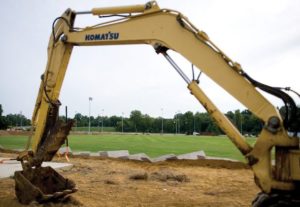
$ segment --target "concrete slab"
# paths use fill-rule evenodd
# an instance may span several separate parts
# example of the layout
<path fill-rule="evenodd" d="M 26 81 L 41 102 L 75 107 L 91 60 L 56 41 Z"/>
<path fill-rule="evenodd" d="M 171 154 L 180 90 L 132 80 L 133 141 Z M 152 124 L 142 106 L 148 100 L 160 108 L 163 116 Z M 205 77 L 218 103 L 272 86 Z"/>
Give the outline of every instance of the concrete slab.
<path fill-rule="evenodd" d="M 134 160 L 143 161 L 152 162 L 151 158 L 149 157 L 144 153 L 140 153 L 136 154 L 130 155 L 128 157 L 129 160 Z"/>
<path fill-rule="evenodd" d="M 106 157 L 104 158 L 108 157 L 107 154 L 107 152 L 105 151 L 100 151 L 99 154 L 100 157 Z"/>
<path fill-rule="evenodd" d="M 72 154 L 75 156 L 80 156 L 89 157 L 90 156 L 90 152 L 88 151 L 81 151 L 79 152 L 73 152 Z"/>
<path fill-rule="evenodd" d="M 222 160 L 236 162 L 241 162 L 238 160 L 227 158 L 218 157 L 206 156 L 205 159 L 212 160 Z"/>
<path fill-rule="evenodd" d="M 116 158 L 120 158 L 124 157 L 122 158 L 129 156 L 129 154 L 128 150 L 118 150 L 114 151 L 110 151 L 100 152 L 100 156 L 105 157 Z"/>
<path fill-rule="evenodd" d="M 159 162 L 169 160 L 176 160 L 177 158 L 178 157 L 174 154 L 168 154 L 164 155 L 157 157 L 153 159 L 152 158 L 152 162 Z"/>
<path fill-rule="evenodd" d="M 25 150 L 26 149 L 12 149 L 17 152 L 21 152 Z"/>
<path fill-rule="evenodd" d="M 90 155 L 92 157 L 100 157 L 100 154 L 97 152 L 91 152 Z"/>
<path fill-rule="evenodd" d="M 97 152 L 100 157 L 102 155 L 100 154 L 104 151 L 99 151 Z"/>
<path fill-rule="evenodd" d="M 129 154 L 128 156 L 124 156 L 118 157 L 118 159 L 129 160 Z"/>
<path fill-rule="evenodd" d="M 177 156 L 178 159 L 187 160 L 194 160 L 201 159 L 205 159 L 206 156 L 204 151 L 200 150 L 202 151 L 191 152 L 191 153 L 182 154 Z"/>
<path fill-rule="evenodd" d="M 2 163 L 0 163 L 0 179 L 3 178 L 7 178 L 13 176 L 15 171 L 19 171 L 22 170 L 21 164 L 19 161 L 13 160 L 4 160 L 10 158 L 6 158 L 0 157 L 0 162 L 2 159 Z M 66 170 L 68 170 L 72 168 L 73 164 L 69 163 L 65 163 L 49 162 L 43 162 L 42 166 L 44 167 L 49 166 L 55 169 Z"/>

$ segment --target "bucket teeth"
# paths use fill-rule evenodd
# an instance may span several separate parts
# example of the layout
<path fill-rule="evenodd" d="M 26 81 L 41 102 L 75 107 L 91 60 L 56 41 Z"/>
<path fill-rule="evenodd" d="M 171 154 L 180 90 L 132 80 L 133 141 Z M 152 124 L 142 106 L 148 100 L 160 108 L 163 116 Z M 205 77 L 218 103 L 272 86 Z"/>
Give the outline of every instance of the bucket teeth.
<path fill-rule="evenodd" d="M 15 171 L 15 187 L 16 195 L 20 203 L 24 204 L 28 204 L 32 202 L 36 201 L 40 203 L 43 203 L 51 201 L 62 201 L 72 193 L 76 192 L 77 189 L 73 181 L 65 178 L 50 167 L 40 167 L 36 168 L 32 168 L 25 171 Z"/>

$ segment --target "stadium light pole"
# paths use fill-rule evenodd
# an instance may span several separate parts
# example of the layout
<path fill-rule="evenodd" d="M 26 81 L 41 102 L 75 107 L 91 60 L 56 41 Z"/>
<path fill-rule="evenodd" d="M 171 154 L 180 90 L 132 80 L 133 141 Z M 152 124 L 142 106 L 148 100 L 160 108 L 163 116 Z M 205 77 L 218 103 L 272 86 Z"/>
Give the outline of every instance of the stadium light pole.
<path fill-rule="evenodd" d="M 91 97 L 89 97 L 89 125 L 88 132 L 90 135 L 90 130 L 91 124 L 90 120 L 91 112 L 91 102 L 93 98 Z"/>

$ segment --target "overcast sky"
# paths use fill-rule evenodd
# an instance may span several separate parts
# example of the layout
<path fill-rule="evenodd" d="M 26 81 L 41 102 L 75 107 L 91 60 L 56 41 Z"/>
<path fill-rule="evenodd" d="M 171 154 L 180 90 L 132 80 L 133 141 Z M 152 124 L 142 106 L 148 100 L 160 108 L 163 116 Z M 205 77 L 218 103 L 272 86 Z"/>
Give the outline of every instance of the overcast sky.
<path fill-rule="evenodd" d="M 76 47 L 73 51 L 61 93 L 62 110 L 66 104 L 72 117 L 76 111 L 88 116 L 89 104 L 89 97 L 94 97 L 91 103 L 93 116 L 102 115 L 122 115 L 129 116 L 130 111 L 136 109 L 153 116 L 172 117 L 178 111 L 184 112 L 189 110 L 194 112 L 198 111 L 203 112 L 203 108 L 189 92 L 184 81 L 180 77 L 161 55 L 157 55 L 151 46 L 146 45 L 125 46 Z M 300 68 L 300 1 L 284 0 L 253 0 L 249 1 L 231 0 L 212 0 L 208 1 L 200 0 L 157 0 L 160 8 L 168 8 L 180 11 L 199 29 L 205 31 L 214 43 L 226 53 L 232 60 L 239 62 L 247 73 L 259 81 L 274 86 L 290 86 L 300 92 L 299 74 Z M 1 5 L 0 22 L 1 26 L 0 51 L 0 103 L 3 107 L 5 114 L 21 112 L 30 119 L 33 110 L 40 82 L 40 75 L 44 72 L 47 59 L 47 46 L 53 20 L 60 15 L 68 8 L 78 11 L 99 7 L 118 5 L 143 4 L 147 2 L 143 0 L 47 0 L 2 0 Z M 245 108 L 206 77 L 202 76 L 200 80 L 201 85 L 212 99 L 223 112 Z M 75 25 L 80 26 L 94 25 L 98 20 L 96 16 L 86 17 L 79 16 Z M 179 55 L 171 53 L 182 68 L 191 78 L 191 65 Z M 282 103 L 278 100 L 269 98 L 277 106 Z"/>

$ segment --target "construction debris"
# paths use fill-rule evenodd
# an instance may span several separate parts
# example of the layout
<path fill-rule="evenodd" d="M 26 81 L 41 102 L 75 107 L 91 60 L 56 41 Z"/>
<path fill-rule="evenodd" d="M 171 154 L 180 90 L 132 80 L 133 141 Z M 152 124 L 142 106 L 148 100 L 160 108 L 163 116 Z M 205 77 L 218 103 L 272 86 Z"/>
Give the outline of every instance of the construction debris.
<path fill-rule="evenodd" d="M 100 152 L 100 156 L 102 157 L 117 158 L 125 158 L 129 156 L 129 154 L 128 150 L 119 150 L 115 151 L 110 151 Z"/>
<path fill-rule="evenodd" d="M 184 154 L 180 155 L 177 156 L 178 159 L 185 160 L 194 160 L 201 159 L 205 159 L 206 156 L 203 150 L 199 151 L 198 151 Z"/>
<path fill-rule="evenodd" d="M 178 160 L 176 159 L 183 160 L 191 160 L 206 159 L 207 157 L 204 151 L 202 150 L 188 153 L 179 155 L 172 154 L 168 154 L 164 155 L 154 158 L 150 158 L 147 154 L 143 153 L 139 153 L 130 155 L 128 150 L 103 151 L 93 152 L 86 151 L 74 152 L 72 153 L 71 149 L 69 147 L 69 152 L 71 152 L 71 155 L 85 157 L 89 157 L 89 156 L 93 157 L 114 158 L 142 161 L 149 162 L 160 162 L 168 160 Z M 64 147 L 58 151 L 62 154 L 66 153 L 68 148 Z"/>
<path fill-rule="evenodd" d="M 129 155 L 128 158 L 130 160 L 136 160 L 141 161 L 152 162 L 151 158 L 144 153 L 139 153 L 137 154 Z"/>
<path fill-rule="evenodd" d="M 88 151 L 82 151 L 78 152 L 74 152 L 73 155 L 76 156 L 89 157 L 90 156 L 90 152 Z"/>
<path fill-rule="evenodd" d="M 176 160 L 177 158 L 178 157 L 174 154 L 166 154 L 168 155 L 164 155 L 157 157 L 153 159 L 152 158 L 152 162 L 160 162 L 168 160 Z"/>

